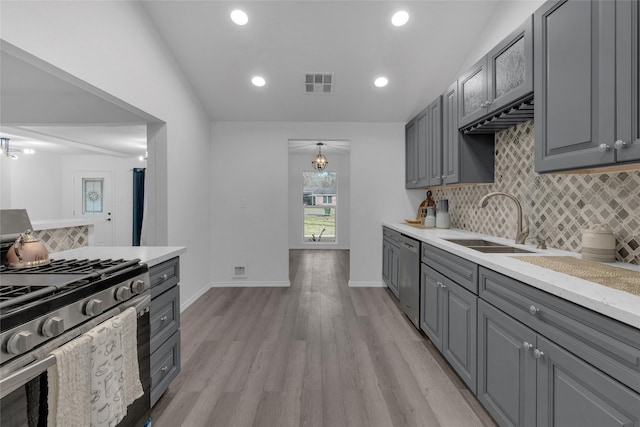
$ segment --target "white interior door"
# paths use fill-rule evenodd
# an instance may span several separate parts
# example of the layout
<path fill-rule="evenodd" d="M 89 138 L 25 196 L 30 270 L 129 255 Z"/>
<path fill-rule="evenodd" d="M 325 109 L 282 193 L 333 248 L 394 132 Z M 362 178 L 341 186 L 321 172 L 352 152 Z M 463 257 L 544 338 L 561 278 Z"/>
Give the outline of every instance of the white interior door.
<path fill-rule="evenodd" d="M 113 246 L 113 214 L 112 203 L 114 199 L 114 188 L 112 178 L 112 173 L 109 171 L 76 171 L 74 174 L 74 218 L 83 218 L 95 220 L 94 231 L 95 246 Z"/>

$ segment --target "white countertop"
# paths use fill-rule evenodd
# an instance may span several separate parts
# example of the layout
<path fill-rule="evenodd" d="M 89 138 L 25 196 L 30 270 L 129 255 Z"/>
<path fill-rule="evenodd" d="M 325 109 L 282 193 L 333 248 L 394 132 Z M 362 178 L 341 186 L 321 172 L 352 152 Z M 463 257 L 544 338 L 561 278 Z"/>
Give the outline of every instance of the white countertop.
<path fill-rule="evenodd" d="M 74 219 L 64 219 L 42 220 L 37 220 L 31 221 L 34 231 L 43 230 L 74 227 L 88 225 L 94 225 L 99 221 L 95 219 L 79 218 Z"/>
<path fill-rule="evenodd" d="M 533 245 L 516 245 L 513 240 L 455 229 L 421 229 L 402 223 L 383 223 L 383 225 L 408 236 L 427 243 L 485 267 L 572 302 L 632 326 L 640 329 L 640 296 L 635 295 L 562 273 L 517 260 L 512 256 L 565 256 L 582 257 L 577 253 L 553 249 L 539 250 Z M 529 250 L 534 253 L 502 254 L 487 254 L 444 240 L 457 238 L 479 238 Z M 640 272 L 640 265 L 617 262 L 606 264 Z"/>
<path fill-rule="evenodd" d="M 88 246 L 49 254 L 51 259 L 139 259 L 150 267 L 156 265 L 180 255 L 187 251 L 187 247 L 177 246 L 173 247 L 165 246 L 110 247 L 98 246 Z"/>

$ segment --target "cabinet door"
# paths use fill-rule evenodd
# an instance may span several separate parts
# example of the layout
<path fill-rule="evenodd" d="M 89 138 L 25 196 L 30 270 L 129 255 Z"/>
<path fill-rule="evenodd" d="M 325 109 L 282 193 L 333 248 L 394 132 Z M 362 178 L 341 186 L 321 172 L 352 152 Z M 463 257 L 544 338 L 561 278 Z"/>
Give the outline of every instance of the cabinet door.
<path fill-rule="evenodd" d="M 421 328 L 438 349 L 442 351 L 442 315 L 441 290 L 445 277 L 426 265 L 422 263 L 420 298 L 421 298 L 420 311 L 420 324 Z"/>
<path fill-rule="evenodd" d="M 399 275 L 400 265 L 399 248 L 395 246 L 391 246 L 390 261 L 390 281 L 391 289 L 397 299 L 399 296 Z"/>
<path fill-rule="evenodd" d="M 422 114 L 417 121 L 417 169 L 417 178 L 416 187 L 425 187 L 429 185 L 429 178 L 430 174 L 429 165 L 429 155 L 430 157 L 428 141 L 430 130 L 430 126 L 428 114 Z"/>
<path fill-rule="evenodd" d="M 536 426 L 536 364 L 529 346 L 536 344 L 536 334 L 530 329 L 480 299 L 478 303 L 478 372 L 477 397 L 500 426 Z"/>
<path fill-rule="evenodd" d="M 473 66 L 469 71 L 459 78 L 458 82 L 459 96 L 458 100 L 459 106 L 459 127 L 464 127 L 483 117 L 487 111 L 486 105 L 487 99 L 487 64 L 486 57 Z"/>
<path fill-rule="evenodd" d="M 640 426 L 640 395 L 634 392 L 590 365 L 539 335 L 536 348 L 537 364 L 537 426 L 608 426 Z"/>
<path fill-rule="evenodd" d="M 418 147 L 417 142 L 418 132 L 417 121 L 414 120 L 408 123 L 405 130 L 405 160 L 406 158 L 405 172 L 406 176 L 405 183 L 405 188 L 416 188 L 417 184 L 417 162 L 418 158 L 417 147 Z"/>
<path fill-rule="evenodd" d="M 520 99 L 533 93 L 533 18 L 530 17 L 492 50 L 487 56 L 488 78 L 487 83 L 488 103 L 488 114 L 499 110 Z"/>
<path fill-rule="evenodd" d="M 443 143 L 442 134 L 442 97 L 440 96 L 427 107 L 427 113 L 428 123 L 426 143 L 427 147 L 427 156 L 426 160 L 428 164 L 428 171 L 429 175 L 427 185 L 434 186 L 443 184 L 442 157 L 442 147 Z"/>
<path fill-rule="evenodd" d="M 615 132 L 615 94 L 616 90 L 615 73 L 615 1 L 592 1 L 570 0 L 544 3 L 534 14 L 534 58 L 535 126 L 535 170 L 541 172 L 612 164 L 615 160 L 615 151 L 613 147 Z"/>
<path fill-rule="evenodd" d="M 382 253 L 383 251 L 382 268 L 382 276 L 384 283 L 390 286 L 390 256 L 391 258 L 390 249 L 390 244 L 385 240 L 383 240 L 383 246 Z"/>
<path fill-rule="evenodd" d="M 476 394 L 477 346 L 476 334 L 477 318 L 477 296 L 466 290 L 449 279 L 443 281 L 444 286 L 443 299 L 443 319 L 442 352 L 445 357 L 471 390 Z"/>
<path fill-rule="evenodd" d="M 442 165 L 443 184 L 451 184 L 460 182 L 460 147 L 458 119 L 458 83 L 456 80 L 447 90 L 443 96 L 443 120 Z"/>
<path fill-rule="evenodd" d="M 618 162 L 640 161 L 640 6 L 638 1 L 617 1 L 616 6 L 616 98 L 617 112 L 616 141 L 615 148 Z"/>

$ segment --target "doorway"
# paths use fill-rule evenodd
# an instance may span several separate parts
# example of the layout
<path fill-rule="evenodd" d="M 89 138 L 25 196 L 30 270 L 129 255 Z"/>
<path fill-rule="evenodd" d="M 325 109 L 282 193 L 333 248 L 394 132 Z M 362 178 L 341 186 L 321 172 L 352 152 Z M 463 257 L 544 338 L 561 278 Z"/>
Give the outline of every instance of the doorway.
<path fill-rule="evenodd" d="M 74 218 L 91 219 L 94 223 L 94 239 L 96 246 L 113 246 L 113 208 L 112 204 L 115 197 L 111 171 L 76 171 L 74 174 L 74 207 L 73 212 Z"/>

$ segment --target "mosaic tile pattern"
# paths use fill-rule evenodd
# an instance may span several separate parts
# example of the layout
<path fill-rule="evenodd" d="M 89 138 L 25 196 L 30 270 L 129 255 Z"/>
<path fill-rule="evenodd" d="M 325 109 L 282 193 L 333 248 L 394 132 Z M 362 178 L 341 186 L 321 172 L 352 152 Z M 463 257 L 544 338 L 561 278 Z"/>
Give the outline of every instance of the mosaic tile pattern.
<path fill-rule="evenodd" d="M 616 260 L 640 265 L 640 171 L 635 171 L 573 175 L 559 174 L 538 174 L 534 172 L 534 121 L 527 121 L 496 134 L 495 180 L 493 184 L 433 189 L 434 200 L 449 199 L 449 203 L 452 227 L 513 239 L 516 233 L 516 211 L 514 203 L 508 199 L 500 196 L 490 199 L 486 208 L 480 208 L 479 203 L 482 196 L 492 191 L 503 191 L 515 195 L 520 201 L 524 212 L 529 218 L 530 240 L 537 236 L 547 239 L 547 246 L 579 253 L 581 249 L 582 228 L 591 228 L 599 224 L 607 224 L 615 233 L 617 244 Z"/>
<path fill-rule="evenodd" d="M 89 231 L 88 226 L 82 226 L 34 231 L 33 235 L 42 241 L 50 253 L 53 253 L 80 247 L 88 246 L 88 239 Z"/>

